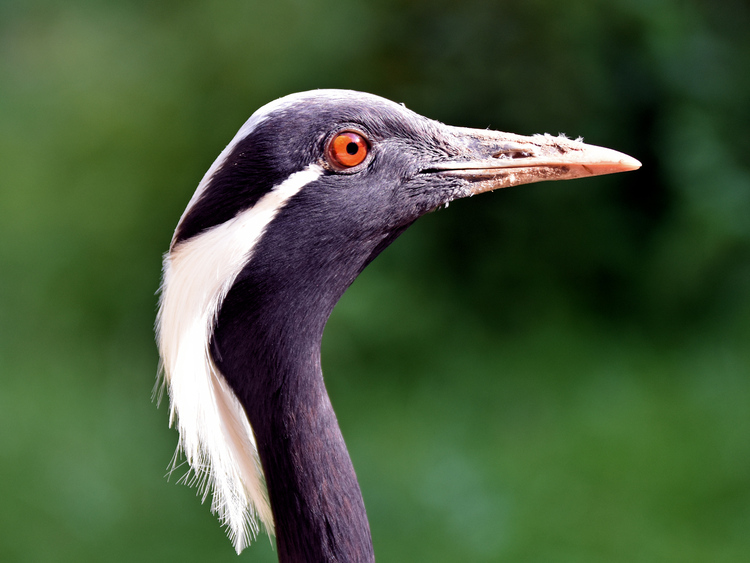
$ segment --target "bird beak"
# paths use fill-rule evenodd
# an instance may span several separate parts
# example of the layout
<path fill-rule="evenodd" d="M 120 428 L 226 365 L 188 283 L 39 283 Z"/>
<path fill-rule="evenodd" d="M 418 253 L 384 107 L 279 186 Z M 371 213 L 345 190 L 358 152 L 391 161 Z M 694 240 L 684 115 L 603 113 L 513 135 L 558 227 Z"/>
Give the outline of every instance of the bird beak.
<path fill-rule="evenodd" d="M 635 170 L 642 166 L 639 161 L 623 153 L 559 136 L 546 135 L 524 136 L 500 132 L 454 128 L 461 157 L 454 160 L 435 163 L 430 167 L 429 172 L 449 176 L 459 177 L 469 181 L 471 195 L 517 185 L 550 180 L 572 179 Z"/>

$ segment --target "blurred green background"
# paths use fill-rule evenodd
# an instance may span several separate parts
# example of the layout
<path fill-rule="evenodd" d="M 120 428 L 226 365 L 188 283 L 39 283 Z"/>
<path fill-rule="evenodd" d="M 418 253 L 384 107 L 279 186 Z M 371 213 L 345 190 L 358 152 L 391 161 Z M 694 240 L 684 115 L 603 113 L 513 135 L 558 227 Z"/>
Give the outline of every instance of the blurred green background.
<path fill-rule="evenodd" d="M 463 200 L 420 220 L 361 276 L 343 298 L 327 328 L 323 353 L 327 384 L 362 485 L 379 561 L 648 562 L 738 562 L 750 559 L 750 9 L 745 0 L 533 0 L 521 2 L 479 0 L 211 1 L 1 0 L 0 16 L 0 561 L 237 561 L 230 542 L 193 490 L 163 478 L 178 437 L 167 426 L 167 409 L 150 402 L 157 362 L 152 330 L 161 261 L 176 223 L 202 174 L 248 116 L 260 105 L 290 92 L 326 86 L 375 92 L 446 123 L 533 134 L 562 132 L 629 153 L 645 164 L 639 172 L 572 182 L 534 184 Z M 262 536 L 240 560 L 275 561 L 269 541 Z"/>

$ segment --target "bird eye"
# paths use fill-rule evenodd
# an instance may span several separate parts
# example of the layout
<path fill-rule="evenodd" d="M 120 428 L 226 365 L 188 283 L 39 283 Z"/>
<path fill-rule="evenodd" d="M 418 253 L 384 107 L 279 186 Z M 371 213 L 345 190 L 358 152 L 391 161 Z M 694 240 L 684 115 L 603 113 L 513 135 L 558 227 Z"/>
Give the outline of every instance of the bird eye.
<path fill-rule="evenodd" d="M 356 132 L 349 131 L 345 131 L 337 134 L 329 143 L 327 150 L 328 160 L 334 168 L 341 169 L 346 169 L 351 168 L 360 164 L 365 160 L 369 151 L 369 147 L 368 143 L 364 137 Z"/>

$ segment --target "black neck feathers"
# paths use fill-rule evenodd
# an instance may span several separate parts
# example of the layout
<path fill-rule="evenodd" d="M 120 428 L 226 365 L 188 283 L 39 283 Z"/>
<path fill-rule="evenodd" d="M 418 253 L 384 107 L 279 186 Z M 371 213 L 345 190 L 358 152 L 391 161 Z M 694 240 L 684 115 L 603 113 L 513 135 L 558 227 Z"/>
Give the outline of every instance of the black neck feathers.
<path fill-rule="evenodd" d="M 395 237 L 369 237 L 360 241 L 328 236 L 315 232 L 316 224 L 305 212 L 304 197 L 301 193 L 290 202 L 269 227 L 222 304 L 211 345 L 214 360 L 244 407 L 254 432 L 265 476 L 276 527 L 277 543 L 280 561 L 359 562 L 375 561 L 364 504 L 354 470 L 324 384 L 320 361 L 320 347 L 324 326 L 336 302 L 366 264 Z M 295 242 L 295 235 L 320 242 L 315 247 L 302 249 Z"/>

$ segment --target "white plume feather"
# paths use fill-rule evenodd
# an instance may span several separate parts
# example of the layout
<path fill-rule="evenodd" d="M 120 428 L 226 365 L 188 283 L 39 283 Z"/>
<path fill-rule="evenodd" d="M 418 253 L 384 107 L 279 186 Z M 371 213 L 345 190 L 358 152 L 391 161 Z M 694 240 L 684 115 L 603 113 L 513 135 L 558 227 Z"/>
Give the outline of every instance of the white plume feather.
<path fill-rule="evenodd" d="M 172 465 L 174 470 L 180 449 L 194 474 L 190 482 L 199 486 L 203 499 L 212 494 L 211 509 L 228 528 L 228 533 L 238 553 L 254 539 L 259 530 L 258 518 L 269 533 L 273 533 L 273 520 L 252 429 L 242 406 L 213 361 L 208 347 L 220 306 L 238 274 L 251 258 L 253 249 L 269 223 L 292 196 L 323 173 L 320 165 L 314 164 L 296 173 L 262 197 L 254 206 L 226 222 L 175 245 L 165 257 L 159 312 L 157 320 L 157 336 L 162 362 L 163 383 L 168 390 L 170 399 L 170 425 L 175 424 L 180 435 L 178 450 Z M 205 189 L 208 174 L 197 190 Z"/>

